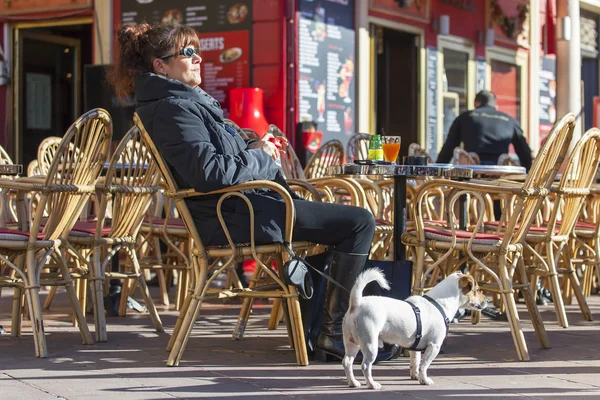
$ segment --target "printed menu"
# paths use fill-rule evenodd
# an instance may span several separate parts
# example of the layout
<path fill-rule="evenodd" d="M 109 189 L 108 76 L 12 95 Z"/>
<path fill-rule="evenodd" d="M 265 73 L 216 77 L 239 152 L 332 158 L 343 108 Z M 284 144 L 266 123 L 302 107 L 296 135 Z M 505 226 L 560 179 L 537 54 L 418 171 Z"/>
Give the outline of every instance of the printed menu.
<path fill-rule="evenodd" d="M 355 112 L 356 108 L 355 87 L 355 42 L 354 19 L 354 0 L 299 0 L 298 39 L 298 120 L 303 121 L 313 121 L 317 123 L 317 130 L 324 132 L 324 141 L 337 139 L 345 143 L 355 131 Z"/>
<path fill-rule="evenodd" d="M 252 25 L 252 0 L 143 0 L 121 0 L 121 21 L 123 25 L 140 23 L 145 21 L 151 24 L 164 23 L 181 23 L 194 27 L 198 33 L 203 61 L 201 69 L 202 79 L 201 87 L 221 103 L 226 117 L 228 116 L 228 91 L 233 88 L 250 86 L 250 37 Z"/>
<path fill-rule="evenodd" d="M 556 61 L 554 56 L 543 56 L 540 60 L 539 89 L 540 93 L 539 118 L 540 128 L 540 141 L 546 137 L 550 131 L 556 120 Z"/>
<path fill-rule="evenodd" d="M 438 149 L 442 145 L 439 143 L 438 132 L 439 127 L 438 122 L 438 87 L 437 83 L 438 75 L 438 50 L 433 47 L 427 47 L 426 52 L 426 136 L 427 152 L 435 159 L 438 153 Z"/>

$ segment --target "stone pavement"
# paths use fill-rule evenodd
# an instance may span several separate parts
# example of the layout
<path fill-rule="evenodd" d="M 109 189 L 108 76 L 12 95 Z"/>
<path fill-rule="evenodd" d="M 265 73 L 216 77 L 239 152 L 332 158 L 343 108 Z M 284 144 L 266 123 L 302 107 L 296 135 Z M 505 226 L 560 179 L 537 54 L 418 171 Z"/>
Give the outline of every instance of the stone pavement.
<path fill-rule="evenodd" d="M 22 339 L 0 335 L 0 400 L 29 399 L 210 399 L 494 399 L 516 398 L 537 399 L 600 399 L 600 321 L 584 322 L 576 305 L 567 306 L 571 327 L 563 330 L 557 326 L 552 306 L 541 307 L 553 349 L 540 349 L 522 303 L 520 307 L 532 362 L 518 362 L 507 323 L 492 321 L 484 317 L 479 325 L 474 326 L 467 320 L 451 325 L 444 354 L 439 355 L 430 368 L 430 376 L 436 383 L 432 386 L 422 386 L 408 378 L 408 358 L 402 358 L 374 366 L 374 378 L 383 384 L 383 391 L 347 388 L 341 364 L 312 362 L 309 367 L 297 367 L 283 325 L 273 332 L 265 329 L 270 308 L 264 304 L 256 306 L 243 341 L 232 341 L 231 336 L 239 305 L 210 305 L 203 311 L 190 340 L 180 366 L 175 368 L 166 367 L 168 333 L 158 334 L 152 330 L 149 317 L 132 311 L 126 318 L 109 318 L 109 342 L 82 346 L 78 331 L 71 326 L 64 292 L 59 292 L 51 310 L 45 313 L 49 358 L 35 359 L 30 327 L 26 320 Z M 4 289 L 0 301 L 0 323 L 9 330 L 12 292 Z M 163 308 L 161 314 L 167 333 L 171 331 L 177 312 Z M 600 295 L 589 299 L 595 318 L 600 319 Z M 354 366 L 357 377 L 364 383 L 359 364 Z"/>

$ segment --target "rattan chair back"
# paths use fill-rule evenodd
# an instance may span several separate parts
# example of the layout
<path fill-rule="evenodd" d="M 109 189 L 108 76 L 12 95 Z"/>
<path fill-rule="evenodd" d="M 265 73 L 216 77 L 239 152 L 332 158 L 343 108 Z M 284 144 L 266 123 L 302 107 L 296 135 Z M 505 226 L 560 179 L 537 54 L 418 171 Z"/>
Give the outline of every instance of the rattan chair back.
<path fill-rule="evenodd" d="M 570 155 L 567 167 L 564 171 L 558 186 L 558 197 L 550 218 L 549 225 L 554 226 L 559 215 L 561 222 L 557 234 L 559 236 L 566 235 L 570 235 L 581 213 L 581 211 L 590 193 L 589 189 L 594 179 L 598 163 L 600 162 L 600 129 L 591 127 L 577 143 Z"/>
<path fill-rule="evenodd" d="M 332 166 L 339 165 L 343 162 L 344 151 L 342 143 L 338 140 L 334 139 L 324 143 L 322 145 L 311 158 L 304 169 L 304 173 L 307 179 L 319 178 L 325 176 L 326 174 L 327 167 Z"/>
<path fill-rule="evenodd" d="M 77 119 L 66 132 L 55 152 L 53 160 L 48 170 L 44 186 L 52 189 L 49 196 L 41 200 L 46 204 L 38 204 L 38 207 L 47 207 L 51 211 L 45 224 L 44 230 L 46 239 L 56 239 L 69 232 L 94 190 L 94 186 L 108 158 L 112 133 L 112 122 L 109 114 L 104 109 L 94 109 L 87 112 Z M 41 218 L 41 214 L 36 215 L 36 219 Z M 71 191 L 74 187 L 78 191 Z"/>
<path fill-rule="evenodd" d="M 460 147 L 456 147 L 453 152 L 453 158 L 451 163 L 455 165 L 476 165 L 480 164 L 480 160 L 479 156 L 475 153 L 466 151 Z"/>
<path fill-rule="evenodd" d="M 160 174 L 157 164 L 146 142 L 147 138 L 142 137 L 137 126 L 133 126 L 124 137 L 115 151 L 112 157 L 107 171 L 102 189 L 112 194 L 112 216 L 110 237 L 135 237 L 141 225 L 146 212 L 159 188 Z"/>
<path fill-rule="evenodd" d="M 37 175 L 46 175 L 49 170 L 53 160 L 62 140 L 62 137 L 53 136 L 49 136 L 42 141 L 38 147 L 37 157 L 39 174 Z"/>
<path fill-rule="evenodd" d="M 364 160 L 368 159 L 368 152 L 369 142 L 371 138 L 371 135 L 367 133 L 356 133 L 350 137 L 346 146 L 346 158 L 347 162 L 351 163 L 355 160 Z"/>
<path fill-rule="evenodd" d="M 294 150 L 290 144 L 287 149 L 285 153 L 280 154 L 281 165 L 284 177 L 287 179 L 294 179 L 304 181 L 306 180 L 306 176 L 303 169 L 298 157 Z"/>
<path fill-rule="evenodd" d="M 498 165 L 519 166 L 521 165 L 519 161 L 508 154 L 504 153 L 499 156 L 497 163 Z"/>
<path fill-rule="evenodd" d="M 37 159 L 33 159 L 28 165 L 27 170 L 27 176 L 36 176 L 41 175 L 41 173 L 39 167 L 39 163 Z"/>
<path fill-rule="evenodd" d="M 428 160 L 428 163 L 434 163 L 434 161 L 426 150 L 416 143 L 411 143 L 409 146 L 408 151 L 408 155 L 411 156 L 426 156 Z"/>
<path fill-rule="evenodd" d="M 560 167 L 564 161 L 575 129 L 575 116 L 570 112 L 555 124 L 535 158 L 531 168 L 521 190 L 521 194 L 515 205 L 515 209 L 519 214 L 519 218 L 511 218 L 507 225 L 507 235 L 511 236 L 510 243 L 520 243 L 527 234 L 529 227 L 534 221 L 543 201 L 547 196 Z M 517 230 L 513 236 L 511 230 Z"/>

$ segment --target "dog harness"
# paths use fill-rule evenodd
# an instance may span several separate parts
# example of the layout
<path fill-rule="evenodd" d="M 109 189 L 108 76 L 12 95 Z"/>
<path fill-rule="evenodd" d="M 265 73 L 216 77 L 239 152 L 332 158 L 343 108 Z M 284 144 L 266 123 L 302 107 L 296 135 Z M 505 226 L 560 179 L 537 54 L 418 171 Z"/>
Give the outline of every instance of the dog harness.
<path fill-rule="evenodd" d="M 406 350 L 417 351 L 423 351 L 424 349 L 419 350 L 418 346 L 422 337 L 422 326 L 420 310 L 417 306 L 412 303 L 408 301 L 407 302 L 412 308 L 415 314 L 416 318 L 416 337 L 413 345 Z M 443 309 L 435 300 L 424 294 L 423 298 L 427 299 L 441 314 L 444 320 L 446 328 L 446 337 L 449 329 L 449 322 L 450 322 Z"/>

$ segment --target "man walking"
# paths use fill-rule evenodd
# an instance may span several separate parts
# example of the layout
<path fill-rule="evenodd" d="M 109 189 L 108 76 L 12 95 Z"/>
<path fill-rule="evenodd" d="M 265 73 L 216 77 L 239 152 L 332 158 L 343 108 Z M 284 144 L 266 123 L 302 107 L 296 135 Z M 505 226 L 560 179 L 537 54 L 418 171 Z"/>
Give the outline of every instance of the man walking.
<path fill-rule="evenodd" d="M 508 152 L 509 146 L 512 142 L 522 166 L 529 170 L 532 162 L 531 150 L 518 123 L 510 116 L 496 109 L 496 96 L 491 91 L 483 90 L 476 95 L 474 103 L 475 109 L 461 114 L 454 121 L 450 129 L 446 140 L 437 158 L 437 163 L 447 163 L 451 160 L 454 148 L 463 143 L 464 151 L 477 153 L 483 165 L 495 165 L 500 155 Z"/>

